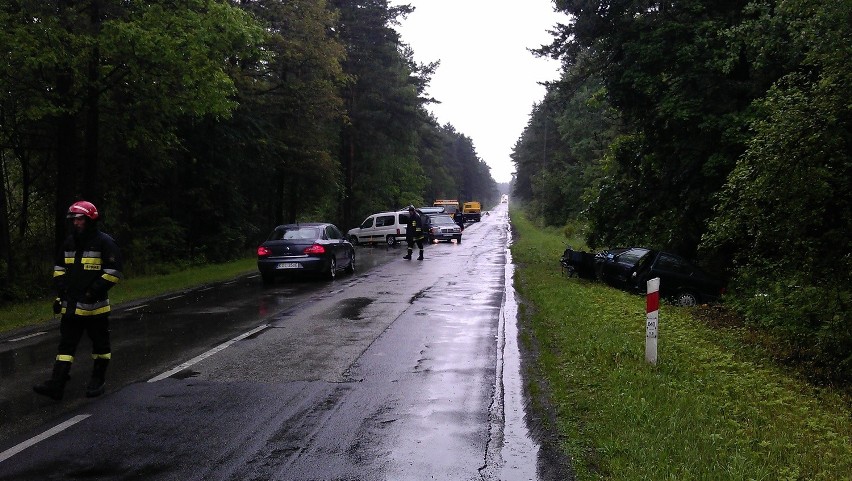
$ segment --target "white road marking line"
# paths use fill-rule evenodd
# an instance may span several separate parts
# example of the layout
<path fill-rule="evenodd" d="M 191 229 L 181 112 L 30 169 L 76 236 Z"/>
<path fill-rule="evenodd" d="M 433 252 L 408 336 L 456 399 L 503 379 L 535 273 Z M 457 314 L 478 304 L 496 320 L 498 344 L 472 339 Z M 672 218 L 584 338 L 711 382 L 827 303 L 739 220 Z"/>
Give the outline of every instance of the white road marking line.
<path fill-rule="evenodd" d="M 130 308 L 125 309 L 128 311 L 130 311 L 137 310 L 142 308 L 147 307 L 147 304 L 143 304 L 143 305 L 137 306 Z"/>
<path fill-rule="evenodd" d="M 179 295 L 163 299 L 166 301 L 174 300 L 180 298 L 184 297 L 185 296 L 183 294 Z"/>
<path fill-rule="evenodd" d="M 86 414 L 82 415 L 79 415 L 54 427 L 43 433 L 0 453 L 0 463 L 8 459 L 26 449 L 58 433 L 91 416 L 91 414 Z"/>
<path fill-rule="evenodd" d="M 150 383 L 156 382 L 167 378 L 223 350 L 236 342 L 246 338 L 269 327 L 267 323 L 256 328 L 218 346 L 178 366 L 147 381 Z"/>
<path fill-rule="evenodd" d="M 21 337 L 10 339 L 9 338 L 8 342 L 13 342 L 25 340 L 30 338 L 35 337 L 46 334 L 47 332 L 42 331 Z"/>

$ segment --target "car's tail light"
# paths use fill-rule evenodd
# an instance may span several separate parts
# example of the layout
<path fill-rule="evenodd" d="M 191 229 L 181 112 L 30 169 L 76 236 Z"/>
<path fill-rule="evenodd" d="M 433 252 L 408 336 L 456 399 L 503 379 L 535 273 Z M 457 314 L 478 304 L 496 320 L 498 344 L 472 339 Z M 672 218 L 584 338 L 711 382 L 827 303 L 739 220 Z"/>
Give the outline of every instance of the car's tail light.
<path fill-rule="evenodd" d="M 325 249 L 322 245 L 316 244 L 314 244 L 304 250 L 304 254 L 309 255 L 320 255 L 325 253 Z"/>
<path fill-rule="evenodd" d="M 270 249 L 264 246 L 259 246 L 257 249 L 257 255 L 260 257 L 264 257 L 270 255 L 271 253 Z"/>

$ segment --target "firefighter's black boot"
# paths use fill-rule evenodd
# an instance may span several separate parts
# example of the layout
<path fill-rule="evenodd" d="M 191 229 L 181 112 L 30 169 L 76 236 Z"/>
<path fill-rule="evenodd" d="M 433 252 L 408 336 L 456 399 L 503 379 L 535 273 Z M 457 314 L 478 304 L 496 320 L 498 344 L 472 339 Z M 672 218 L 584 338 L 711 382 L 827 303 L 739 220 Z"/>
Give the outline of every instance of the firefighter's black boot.
<path fill-rule="evenodd" d="M 66 383 L 70 378 L 69 374 L 72 363 L 67 361 L 55 361 L 51 378 L 39 385 L 33 386 L 33 390 L 37 393 L 51 398 L 58 401 L 62 399 L 64 392 L 64 388 Z"/>
<path fill-rule="evenodd" d="M 105 392 L 105 373 L 109 363 L 109 359 L 99 359 L 94 359 L 94 364 L 92 374 L 86 389 L 86 397 L 95 397 L 99 396 Z"/>
<path fill-rule="evenodd" d="M 419 252 L 419 258 L 418 256 L 417 260 L 422 260 L 424 259 L 423 254 L 424 250 L 423 252 L 422 248 Z"/>
<path fill-rule="evenodd" d="M 407 253 L 408 254 L 402 257 L 407 260 L 411 260 L 412 258 L 412 254 L 413 250 L 409 248 Z"/>

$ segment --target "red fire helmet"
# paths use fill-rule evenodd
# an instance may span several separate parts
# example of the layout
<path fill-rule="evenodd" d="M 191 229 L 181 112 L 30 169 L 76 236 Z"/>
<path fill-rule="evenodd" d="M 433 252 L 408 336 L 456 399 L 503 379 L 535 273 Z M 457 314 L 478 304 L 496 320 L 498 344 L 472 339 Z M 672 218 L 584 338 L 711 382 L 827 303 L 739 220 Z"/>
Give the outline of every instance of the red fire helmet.
<path fill-rule="evenodd" d="M 67 215 L 68 218 L 73 218 L 82 216 L 86 216 L 92 220 L 96 220 L 100 217 L 98 211 L 95 205 L 87 201 L 78 201 L 71 205 L 68 210 Z"/>

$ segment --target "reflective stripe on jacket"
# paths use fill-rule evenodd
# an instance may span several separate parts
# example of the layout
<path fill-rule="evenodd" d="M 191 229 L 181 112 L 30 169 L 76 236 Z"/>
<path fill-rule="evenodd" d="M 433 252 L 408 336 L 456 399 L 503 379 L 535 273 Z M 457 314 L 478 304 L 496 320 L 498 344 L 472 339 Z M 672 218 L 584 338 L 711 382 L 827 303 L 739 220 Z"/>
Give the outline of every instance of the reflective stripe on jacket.
<path fill-rule="evenodd" d="M 121 254 L 114 240 L 107 234 L 96 230 L 77 236 L 70 236 L 65 240 L 56 260 L 54 271 L 54 286 L 62 303 L 62 314 L 73 308 L 74 315 L 89 316 L 107 313 L 111 310 L 107 291 L 121 280 L 122 259 Z"/>
<path fill-rule="evenodd" d="M 410 239 L 417 240 L 424 238 L 422 218 L 419 214 L 415 213 L 414 215 L 410 217 L 408 224 L 406 226 L 406 239 Z"/>

